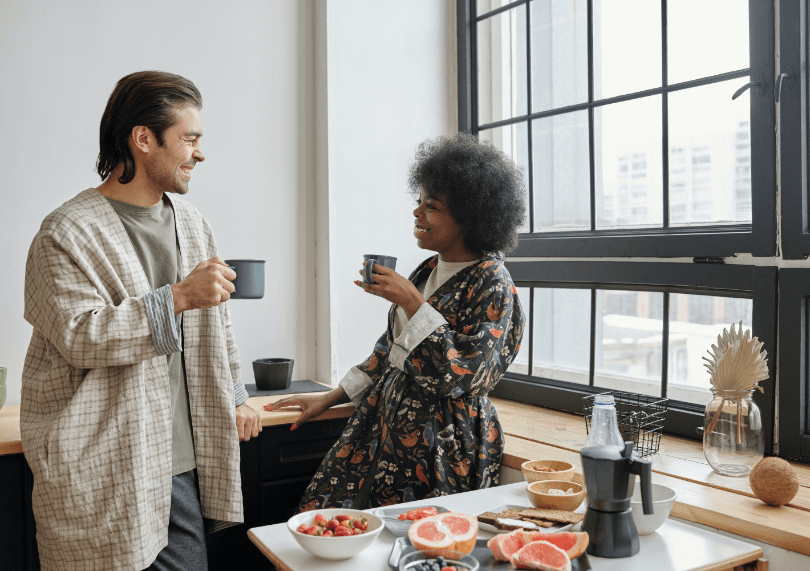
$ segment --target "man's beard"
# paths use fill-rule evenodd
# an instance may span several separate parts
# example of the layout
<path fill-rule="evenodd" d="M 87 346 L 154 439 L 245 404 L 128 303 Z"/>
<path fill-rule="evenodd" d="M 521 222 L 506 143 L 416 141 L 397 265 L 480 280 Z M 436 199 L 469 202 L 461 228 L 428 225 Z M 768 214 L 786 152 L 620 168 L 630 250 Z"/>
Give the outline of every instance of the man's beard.
<path fill-rule="evenodd" d="M 146 162 L 145 171 L 149 183 L 153 188 L 162 192 L 168 192 L 180 194 L 186 194 L 188 191 L 188 184 L 178 179 L 175 171 L 164 163 L 162 163 L 158 157 L 154 157 Z"/>

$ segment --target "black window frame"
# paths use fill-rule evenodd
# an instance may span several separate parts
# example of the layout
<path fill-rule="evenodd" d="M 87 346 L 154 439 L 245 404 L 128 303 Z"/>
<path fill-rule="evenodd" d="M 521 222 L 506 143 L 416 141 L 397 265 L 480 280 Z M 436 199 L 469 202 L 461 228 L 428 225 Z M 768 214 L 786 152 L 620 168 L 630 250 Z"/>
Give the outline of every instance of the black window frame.
<path fill-rule="evenodd" d="M 778 362 L 779 380 L 778 402 L 779 416 L 779 455 L 810 463 L 810 419 L 807 414 L 810 410 L 810 361 L 808 357 L 810 317 L 810 269 L 800 268 L 784 268 L 779 271 L 779 358 Z"/>
<path fill-rule="evenodd" d="M 520 257 L 627 257 L 729 257 L 741 252 L 760 257 L 773 257 L 777 251 L 775 148 L 774 130 L 776 117 L 772 98 L 774 67 L 774 11 L 771 2 L 749 0 L 749 44 L 751 66 L 746 74 L 740 70 L 671 86 L 667 86 L 666 33 L 662 33 L 662 87 L 593 102 L 592 0 L 588 0 L 589 28 L 589 103 L 537 113 L 531 112 L 531 80 L 528 81 L 528 115 L 490 123 L 482 127 L 491 128 L 527 123 L 530 164 L 532 153 L 532 120 L 561 113 L 587 109 L 591 126 L 595 107 L 657 94 L 662 95 L 664 203 L 664 227 L 653 229 L 624 229 L 594 230 L 595 210 L 595 185 L 591 168 L 591 231 L 529 233 L 521 234 L 520 244 L 512 255 Z M 667 96 L 670 92 L 738 77 L 742 87 L 747 81 L 760 83 L 750 88 L 752 145 L 751 150 L 752 224 L 668 227 L 668 159 Z M 516 0 L 480 16 L 476 14 L 476 0 L 457 0 L 458 104 L 458 129 L 477 135 L 477 91 L 476 26 L 478 21 L 516 8 L 527 9 L 532 0 Z M 527 68 L 531 70 L 531 27 L 527 26 Z M 662 30 L 666 31 L 666 0 L 661 0 Z M 533 202 L 530 190 L 529 216 L 533 218 Z M 533 184 L 530 165 L 527 184 L 530 189 Z M 593 128 L 589 136 L 593 147 Z"/>
<path fill-rule="evenodd" d="M 808 142 L 808 74 L 801 62 L 805 61 L 808 53 L 808 11 L 806 2 L 794 0 L 782 0 L 780 4 L 780 64 L 779 75 L 785 74 L 779 90 L 780 124 L 780 174 L 782 245 L 782 255 L 784 259 L 805 259 L 810 253 L 810 243 L 808 187 L 808 155 L 810 148 Z"/>
<path fill-rule="evenodd" d="M 521 234 L 519 248 L 510 253 L 507 265 L 518 287 L 575 287 L 593 289 L 621 289 L 745 297 L 753 299 L 753 334 L 765 343 L 770 379 L 761 383 L 766 392 L 753 395 L 764 416 L 766 454 L 774 453 L 775 436 L 777 328 L 777 294 L 781 273 L 778 267 L 776 126 L 775 83 L 775 20 L 780 17 L 781 73 L 790 64 L 796 71 L 808 52 L 806 6 L 796 0 L 782 0 L 778 15 L 772 1 L 748 0 L 750 67 L 746 73 L 735 72 L 667 88 L 666 0 L 661 0 L 662 28 L 662 88 L 593 103 L 593 55 L 592 26 L 593 0 L 588 0 L 589 103 L 541 113 L 531 113 L 531 77 L 528 81 L 528 114 L 482 126 L 492 128 L 527 122 L 530 145 L 532 119 L 582 108 L 592 115 L 598 105 L 654 94 L 662 94 L 663 170 L 668 175 L 667 92 L 738 77 L 741 86 L 750 81 L 752 224 L 693 227 L 667 227 L 665 211 L 663 228 L 594 230 L 595 208 L 593 168 L 591 164 L 591 231 Z M 810 201 L 807 188 L 808 143 L 807 74 L 801 68 L 801 80 L 783 83 L 780 132 L 782 151 L 782 247 L 787 255 L 784 234 L 793 230 L 785 218 L 798 216 L 803 239 L 802 259 L 810 249 Z M 478 134 L 477 115 L 476 0 L 457 0 L 458 130 Z M 507 373 L 493 392 L 493 396 L 575 412 L 582 412 L 582 397 L 605 389 L 549 379 Z M 665 427 L 668 433 L 697 438 L 703 422 L 703 406 L 672 400 Z M 723 259 L 746 253 L 754 257 L 771 258 L 750 264 L 723 264 Z M 516 0 L 485 14 L 490 16 L 517 8 L 527 10 L 531 0 Z M 781 419 L 778 437 L 782 443 L 788 432 L 796 437 L 796 427 L 786 428 L 785 421 L 795 422 L 791 416 Z M 785 144 L 802 158 L 786 167 Z M 527 25 L 527 70 L 531 74 L 531 30 Z M 786 40 L 799 45 L 798 56 L 786 51 Z M 787 117 L 802 117 L 790 130 L 784 126 Z M 673 263 L 666 258 L 692 258 L 695 263 Z M 810 404 L 800 404 L 804 421 Z M 779 389 L 780 406 L 787 396 Z M 806 378 L 802 387 L 806 395 L 809 386 Z M 622 261 L 603 261 L 599 258 L 618 258 Z M 567 261 L 550 261 L 546 259 L 564 257 Z M 530 165 L 528 185 L 533 184 Z M 531 347 L 531 340 L 524 339 L 524 346 Z M 641 258 L 654 261 L 623 261 Z M 589 134 L 593 148 L 593 128 Z M 529 212 L 533 215 L 531 194 Z"/>
<path fill-rule="evenodd" d="M 542 287 L 592 289 L 613 289 L 693 294 L 749 298 L 753 300 L 752 335 L 759 337 L 768 356 L 769 380 L 760 382 L 766 392 L 755 391 L 754 400 L 762 412 L 766 452 L 772 453 L 774 438 L 773 430 L 775 406 L 773 385 L 775 381 L 777 278 L 777 266 L 638 262 L 534 261 L 520 261 L 509 259 L 507 266 L 516 287 Z M 582 412 L 582 397 L 607 390 L 593 385 L 594 369 L 593 302 L 591 308 L 590 384 L 586 385 L 507 372 L 492 392 L 492 396 L 573 412 Z M 664 429 L 667 433 L 694 438 L 700 437 L 705 406 L 670 399 Z M 533 328 L 528 326 L 521 345 L 530 351 L 529 359 L 531 367 L 531 349 L 534 345 Z M 662 385 L 666 386 L 667 364 L 667 351 L 662 351 Z M 526 315 L 534 316 L 532 295 L 529 300 L 521 299 Z M 664 342 L 668 332 L 668 319 L 664 319 Z M 665 301 L 664 316 L 669 316 Z M 706 389 L 710 388 L 707 374 Z"/>

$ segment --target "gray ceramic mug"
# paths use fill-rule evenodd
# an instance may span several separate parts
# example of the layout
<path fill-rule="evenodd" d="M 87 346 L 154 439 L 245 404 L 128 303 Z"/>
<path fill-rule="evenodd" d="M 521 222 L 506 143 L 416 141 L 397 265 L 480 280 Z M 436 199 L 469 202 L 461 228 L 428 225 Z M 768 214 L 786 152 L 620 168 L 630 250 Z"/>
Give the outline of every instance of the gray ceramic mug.
<path fill-rule="evenodd" d="M 372 268 L 374 263 L 395 270 L 397 257 L 381 255 L 364 255 L 364 262 L 365 276 L 364 281 L 367 283 L 376 283 L 372 277 Z"/>
<path fill-rule="evenodd" d="M 265 280 L 265 260 L 230 259 L 224 261 L 228 266 L 236 272 L 237 276 L 232 282 L 236 290 L 230 295 L 230 299 L 260 299 L 264 296 Z"/>

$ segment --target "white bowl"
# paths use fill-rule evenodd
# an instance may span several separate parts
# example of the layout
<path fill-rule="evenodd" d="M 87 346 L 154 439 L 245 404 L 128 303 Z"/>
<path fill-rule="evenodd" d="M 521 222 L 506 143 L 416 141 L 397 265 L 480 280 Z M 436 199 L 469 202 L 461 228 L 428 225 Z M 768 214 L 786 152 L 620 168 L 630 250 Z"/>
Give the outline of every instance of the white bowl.
<path fill-rule="evenodd" d="M 657 484 L 652 484 L 652 496 L 654 513 L 649 515 L 644 515 L 641 497 L 641 486 L 637 481 L 630 501 L 633 519 L 637 528 L 639 535 L 646 535 L 655 532 L 666 520 L 670 514 L 677 497 L 676 492 L 669 487 Z"/>
<path fill-rule="evenodd" d="M 335 560 L 347 559 L 356 555 L 373 543 L 384 528 L 383 520 L 373 514 L 365 511 L 350 509 L 334 508 L 308 511 L 294 516 L 288 520 L 287 525 L 290 532 L 298 543 L 306 550 L 320 558 Z M 323 514 L 328 520 L 338 515 L 348 515 L 355 519 L 365 517 L 368 521 L 368 527 L 365 533 L 358 535 L 339 537 L 328 537 L 308 535 L 295 530 L 303 523 L 311 524 L 318 513 Z"/>

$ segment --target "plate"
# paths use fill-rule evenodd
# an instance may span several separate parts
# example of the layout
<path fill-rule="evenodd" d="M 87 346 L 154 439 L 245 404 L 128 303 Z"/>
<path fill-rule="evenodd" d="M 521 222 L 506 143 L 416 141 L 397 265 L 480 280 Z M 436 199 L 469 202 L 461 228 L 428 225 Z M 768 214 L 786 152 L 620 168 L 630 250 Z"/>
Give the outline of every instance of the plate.
<path fill-rule="evenodd" d="M 511 509 L 519 510 L 534 509 L 530 506 L 524 506 L 508 504 L 494 507 L 483 511 L 476 515 L 486 512 L 492 512 L 496 513 Z M 574 525 L 570 524 L 559 523 L 547 528 L 542 528 L 538 527 L 536 531 L 540 532 L 549 533 L 568 530 Z M 494 526 L 489 524 L 479 522 L 479 530 L 482 530 L 497 534 L 504 533 L 508 533 L 512 530 L 500 530 Z"/>
<path fill-rule="evenodd" d="M 432 505 L 424 505 L 422 506 L 416 506 L 408 508 L 403 507 L 395 508 L 378 508 L 370 512 L 381 518 L 385 523 L 386 528 L 392 533 L 397 536 L 407 536 L 408 530 L 413 520 L 399 520 L 398 516 L 414 509 L 421 508 L 434 507 L 440 513 L 444 513 L 450 511 L 442 506 Z"/>
<path fill-rule="evenodd" d="M 514 566 L 509 562 L 504 562 L 495 560 L 490 549 L 487 546 L 488 539 L 477 539 L 474 549 L 470 554 L 478 560 L 480 565 L 479 571 L 495 570 L 499 571 L 503 571 L 507 570 L 514 571 Z M 402 556 L 415 550 L 408 537 L 401 537 L 396 539 L 392 548 L 388 561 L 388 565 L 392 570 L 397 571 L 399 561 Z M 572 565 L 572 571 L 588 571 L 592 569 L 587 554 L 583 553 L 580 557 L 571 561 Z"/>

